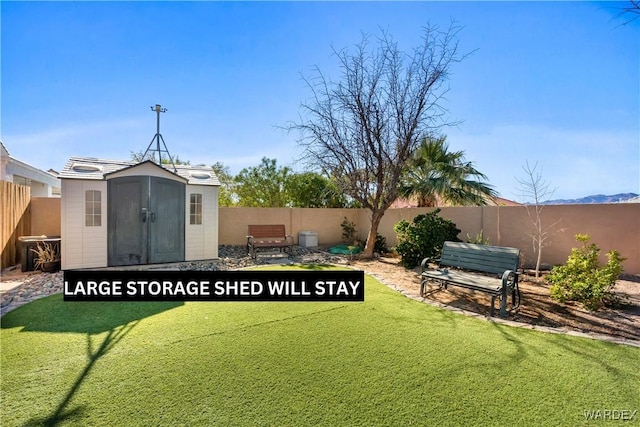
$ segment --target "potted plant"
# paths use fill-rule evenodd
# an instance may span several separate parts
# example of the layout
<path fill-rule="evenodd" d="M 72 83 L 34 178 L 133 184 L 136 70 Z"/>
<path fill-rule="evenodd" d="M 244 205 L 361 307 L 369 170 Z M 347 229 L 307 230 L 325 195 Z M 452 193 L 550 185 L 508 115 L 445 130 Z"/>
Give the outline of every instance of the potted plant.
<path fill-rule="evenodd" d="M 59 246 L 46 242 L 39 243 L 36 248 L 31 250 L 37 255 L 34 263 L 34 267 L 42 271 L 51 273 L 60 270 L 60 261 Z"/>

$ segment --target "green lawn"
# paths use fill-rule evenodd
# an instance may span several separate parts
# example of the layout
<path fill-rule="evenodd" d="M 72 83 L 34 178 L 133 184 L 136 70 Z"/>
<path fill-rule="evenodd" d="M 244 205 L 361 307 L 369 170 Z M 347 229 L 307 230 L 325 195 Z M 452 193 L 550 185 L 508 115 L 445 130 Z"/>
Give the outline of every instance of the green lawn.
<path fill-rule="evenodd" d="M 1 337 L 1 426 L 41 425 L 167 425 L 312 426 L 501 425 L 611 425 L 611 421 L 586 421 L 585 410 L 640 410 L 640 349 L 580 338 L 519 329 L 467 317 L 410 300 L 367 276 L 365 303 L 64 303 L 60 294 L 32 302 L 2 317 Z M 640 425 L 638 412 L 633 420 L 622 425 Z"/>

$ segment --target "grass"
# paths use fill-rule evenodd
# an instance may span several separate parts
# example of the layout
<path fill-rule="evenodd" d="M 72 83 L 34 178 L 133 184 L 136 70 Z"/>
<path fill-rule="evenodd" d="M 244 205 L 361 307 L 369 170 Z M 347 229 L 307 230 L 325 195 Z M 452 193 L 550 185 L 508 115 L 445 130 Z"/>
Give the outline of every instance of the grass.
<path fill-rule="evenodd" d="M 41 425 L 215 425 L 364 425 L 595 425 L 583 415 L 588 410 L 640 410 L 640 349 L 563 335 L 541 333 L 469 318 L 410 300 L 367 276 L 365 303 L 64 303 L 60 294 L 32 302 L 3 316 L 1 334 L 1 426 Z"/>

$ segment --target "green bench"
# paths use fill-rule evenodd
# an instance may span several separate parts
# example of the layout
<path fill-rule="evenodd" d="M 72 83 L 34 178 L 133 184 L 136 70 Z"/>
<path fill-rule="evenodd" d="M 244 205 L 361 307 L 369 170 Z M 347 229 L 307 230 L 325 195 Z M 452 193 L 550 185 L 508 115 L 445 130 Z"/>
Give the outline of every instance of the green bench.
<path fill-rule="evenodd" d="M 429 268 L 430 258 L 425 258 L 421 264 L 421 278 L 420 295 L 424 298 L 427 294 L 427 284 L 431 281 L 438 283 L 441 289 L 447 289 L 447 285 L 454 285 L 477 291 L 485 292 L 491 295 L 491 305 L 490 316 L 494 315 L 494 307 L 496 298 L 501 298 L 500 311 L 500 317 L 505 317 L 507 310 L 507 299 L 510 292 L 512 301 L 512 310 L 520 307 L 521 297 L 518 282 L 519 249 L 515 248 L 483 245 L 448 241 L 444 243 L 441 258 L 433 261 L 438 265 L 436 269 Z"/>

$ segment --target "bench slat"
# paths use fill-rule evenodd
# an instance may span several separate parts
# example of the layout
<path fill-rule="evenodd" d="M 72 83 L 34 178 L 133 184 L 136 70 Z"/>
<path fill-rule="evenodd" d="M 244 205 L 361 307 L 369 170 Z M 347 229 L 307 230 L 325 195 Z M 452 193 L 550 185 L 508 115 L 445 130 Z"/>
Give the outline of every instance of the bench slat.
<path fill-rule="evenodd" d="M 454 242 L 445 242 L 443 249 L 440 265 L 453 266 L 471 270 L 500 274 L 507 270 L 516 270 L 519 262 L 519 250 L 515 248 L 489 246 L 474 244 Z"/>
<path fill-rule="evenodd" d="M 517 264 L 512 262 L 508 263 L 498 262 L 494 260 L 472 259 L 442 259 L 439 265 L 444 266 L 459 267 L 465 269 L 497 274 L 501 274 L 507 270 L 516 270 Z"/>
<path fill-rule="evenodd" d="M 506 262 L 512 262 L 517 259 L 518 255 L 516 254 L 491 253 L 487 252 L 482 252 L 478 251 L 470 252 L 471 250 L 464 251 L 458 250 L 443 250 L 443 257 L 460 258 L 480 259 L 501 261 Z"/>
<path fill-rule="evenodd" d="M 484 245 L 471 243 L 457 242 L 447 241 L 443 243 L 449 250 L 456 249 L 468 249 L 476 251 L 484 252 L 499 253 L 507 253 L 518 254 L 519 250 L 518 248 L 498 246 Z"/>
<path fill-rule="evenodd" d="M 258 241 L 253 243 L 254 248 L 255 247 L 281 247 L 290 246 L 290 243 L 286 241 L 282 240 L 283 241 Z"/>
<path fill-rule="evenodd" d="M 256 238 L 280 238 L 284 239 L 286 234 L 285 226 L 281 224 L 270 224 L 268 225 L 248 225 L 248 234 Z"/>
<path fill-rule="evenodd" d="M 500 279 L 472 274 L 459 271 L 430 270 L 422 274 L 432 279 L 441 280 L 454 283 L 467 285 L 467 286 L 496 293 L 500 293 L 502 286 L 502 280 Z"/>

